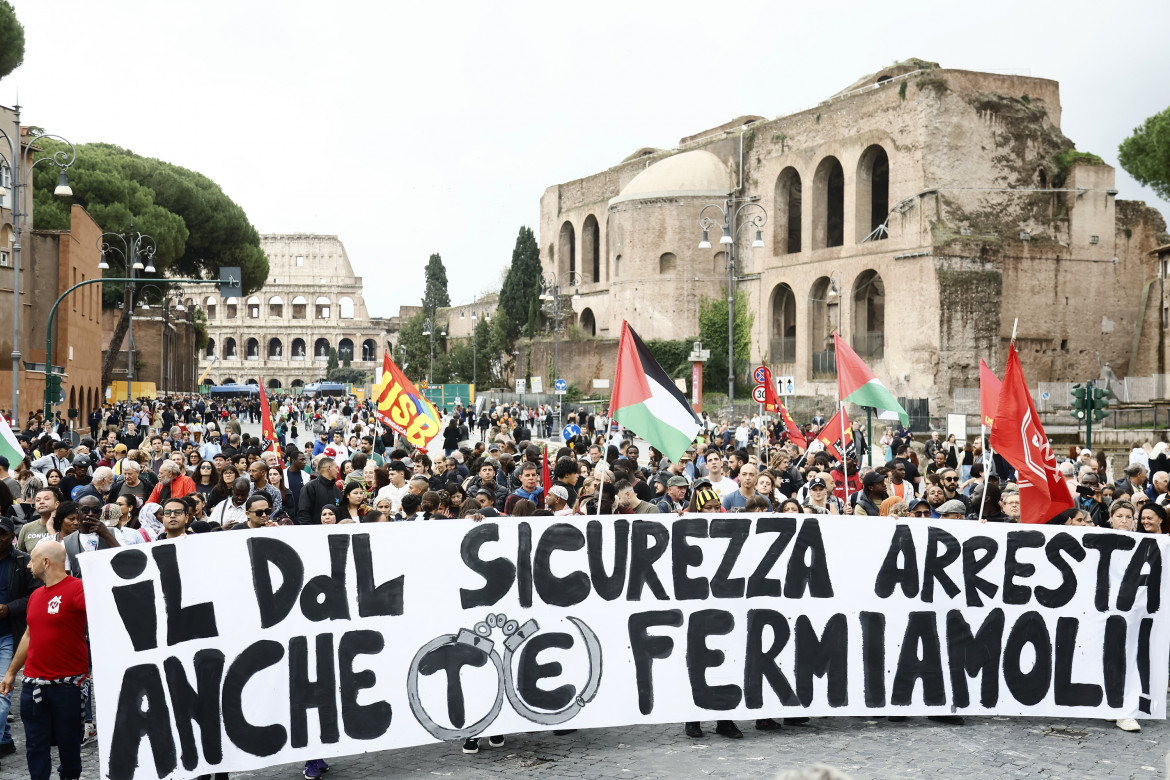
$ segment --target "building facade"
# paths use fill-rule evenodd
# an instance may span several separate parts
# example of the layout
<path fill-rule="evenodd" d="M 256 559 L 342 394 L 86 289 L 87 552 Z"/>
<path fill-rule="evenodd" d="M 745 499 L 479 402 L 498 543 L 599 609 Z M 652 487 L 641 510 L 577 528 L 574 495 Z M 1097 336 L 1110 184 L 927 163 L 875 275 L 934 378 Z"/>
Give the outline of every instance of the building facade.
<path fill-rule="evenodd" d="M 205 384 L 257 383 L 261 377 L 269 388 L 290 388 L 324 380 L 330 349 L 336 349 L 341 362 L 376 374 L 386 343 L 386 320 L 369 317 L 363 296 L 361 278 L 355 275 L 342 242 L 335 235 L 293 234 L 261 236 L 261 246 L 269 260 L 269 279 L 260 291 L 244 298 L 220 298 L 217 284 L 187 287 L 183 292 L 204 309 L 210 339 L 198 358 L 198 375 L 208 372 Z"/>
<path fill-rule="evenodd" d="M 19 303 L 15 299 L 16 226 L 12 193 L 16 167 L 9 143 L 0 135 L 0 357 L 0 408 L 11 414 L 12 363 L 15 329 L 14 315 L 19 305 L 21 366 L 17 380 L 19 391 L 17 425 L 23 427 L 30 414 L 43 407 L 47 362 L 61 378 L 62 398 L 56 409 L 72 410 L 83 422 L 90 410 L 101 404 L 100 365 L 101 356 L 100 325 L 102 284 L 84 286 L 59 305 L 55 318 L 53 356 L 46 362 L 46 339 L 50 309 L 59 296 L 76 283 L 100 277 L 99 227 L 81 205 L 71 205 L 69 230 L 33 231 L 33 178 L 26 163 L 21 208 L 21 258 Z M 28 162 L 37 159 L 38 149 L 29 146 L 27 128 L 17 129 L 15 110 L 0 106 L 0 128 L 9 139 L 19 139 L 17 154 L 26 154 Z"/>
<path fill-rule="evenodd" d="M 1161 306 L 1141 291 L 1158 276 L 1154 247 L 1166 242 L 1163 216 L 1143 203 L 1118 200 L 1113 169 L 1094 156 L 1078 153 L 1060 129 L 1061 107 L 1057 82 L 1044 79 L 953 70 L 914 60 L 871 74 L 813 108 L 773 120 L 751 115 L 682 139 L 677 150 L 640 149 L 614 168 L 547 188 L 541 200 L 540 242 L 544 269 L 580 279 L 574 318 L 588 336 L 614 338 L 626 319 L 644 339 L 687 339 L 698 334 L 698 309 L 705 300 L 725 297 L 730 275 L 753 311 L 752 362 L 768 362 L 776 375 L 795 375 L 798 395 L 834 394 L 836 366 L 831 334 L 838 330 L 897 395 L 945 404 L 955 388 L 977 387 L 980 357 L 1001 373 L 1013 329 L 1029 381 L 1076 381 L 1096 377 L 1104 361 L 1120 376 L 1149 376 L 1159 370 Z M 704 248 L 699 215 L 714 218 Z M 724 213 L 730 214 L 730 243 L 720 243 Z"/>

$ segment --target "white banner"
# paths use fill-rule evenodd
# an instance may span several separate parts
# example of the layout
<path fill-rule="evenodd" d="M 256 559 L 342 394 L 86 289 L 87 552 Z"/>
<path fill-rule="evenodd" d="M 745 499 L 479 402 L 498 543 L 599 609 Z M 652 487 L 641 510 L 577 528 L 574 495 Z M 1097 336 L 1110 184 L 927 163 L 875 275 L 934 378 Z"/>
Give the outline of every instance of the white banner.
<path fill-rule="evenodd" d="M 1162 573 L 1170 538 L 1090 529 L 897 521 L 881 518 L 727 515 L 673 517 L 540 518 L 275 528 L 224 532 L 82 556 L 96 690 L 104 714 L 98 721 L 102 777 L 112 780 L 190 776 L 486 735 L 550 729 L 773 716 L 972 714 L 1164 718 L 1170 636 L 1162 603 L 1170 596 Z"/>

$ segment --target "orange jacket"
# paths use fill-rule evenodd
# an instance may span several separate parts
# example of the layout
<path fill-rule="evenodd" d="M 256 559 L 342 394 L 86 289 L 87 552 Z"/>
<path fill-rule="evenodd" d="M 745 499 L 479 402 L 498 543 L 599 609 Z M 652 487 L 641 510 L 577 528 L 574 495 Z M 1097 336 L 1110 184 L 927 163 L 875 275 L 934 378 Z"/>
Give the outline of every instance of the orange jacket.
<path fill-rule="evenodd" d="M 180 498 L 192 493 L 196 492 L 196 486 L 193 480 L 189 477 L 185 475 L 180 475 L 169 484 L 170 490 L 170 498 Z M 161 481 L 153 490 L 146 503 L 160 503 L 160 492 L 164 486 Z"/>

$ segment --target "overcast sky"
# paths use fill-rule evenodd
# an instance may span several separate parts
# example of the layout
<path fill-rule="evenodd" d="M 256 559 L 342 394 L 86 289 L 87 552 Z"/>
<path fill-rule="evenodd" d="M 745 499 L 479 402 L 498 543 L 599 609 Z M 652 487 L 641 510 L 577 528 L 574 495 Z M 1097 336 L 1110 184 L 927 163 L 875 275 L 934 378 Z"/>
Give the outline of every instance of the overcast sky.
<path fill-rule="evenodd" d="M 387 317 L 422 297 L 422 268 L 432 251 L 443 254 L 454 304 L 498 287 L 520 225 L 537 226 L 540 196 L 547 186 L 604 170 L 642 146 L 673 148 L 680 138 L 746 113 L 776 118 L 811 105 L 893 61 L 919 57 L 953 68 L 1013 72 L 1060 81 L 1064 134 L 1116 167 L 1117 144 L 1146 118 L 1170 105 L 1170 48 L 1165 45 L 1170 2 L 1124 2 L 1107 11 L 1100 2 L 857 3 L 563 2 L 319 2 L 239 0 L 12 0 L 28 38 L 24 65 L 0 82 L 0 103 L 24 105 L 24 119 L 76 142 L 109 142 L 199 171 L 219 183 L 262 233 L 305 232 L 339 235 L 363 284 L 370 313 Z M 1170 217 L 1170 207 L 1118 170 L 1120 198 L 1147 200 Z"/>

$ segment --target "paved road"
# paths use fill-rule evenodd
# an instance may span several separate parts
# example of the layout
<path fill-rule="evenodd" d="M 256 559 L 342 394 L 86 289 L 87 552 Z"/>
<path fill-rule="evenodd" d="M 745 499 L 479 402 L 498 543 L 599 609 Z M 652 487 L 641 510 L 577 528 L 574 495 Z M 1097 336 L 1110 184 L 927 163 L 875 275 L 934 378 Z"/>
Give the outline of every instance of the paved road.
<path fill-rule="evenodd" d="M 743 722 L 745 738 L 736 742 L 712 734 L 697 740 L 684 737 L 680 724 L 590 730 L 559 738 L 549 733 L 510 735 L 503 749 L 484 749 L 477 755 L 463 755 L 458 744 L 448 743 L 332 759 L 328 780 L 348 780 L 434 776 L 465 778 L 536 777 L 547 778 L 685 778 L 709 776 L 761 780 L 783 770 L 825 763 L 855 778 L 1041 778 L 1053 780 L 1092 778 L 1154 778 L 1167 776 L 1166 751 L 1170 729 L 1164 721 L 1147 721 L 1141 734 L 1128 734 L 1103 721 L 1033 718 L 971 718 L 964 727 L 947 726 L 916 718 L 903 723 L 857 718 L 823 718 L 778 732 L 756 732 Z M 286 764 L 257 771 L 235 773 L 234 778 L 299 778 L 303 765 Z M 22 755 L 2 759 L 0 778 L 27 777 Z M 85 778 L 98 778 L 96 745 L 83 748 Z M 24 744 L 19 721 L 13 724 L 18 745 Z"/>

